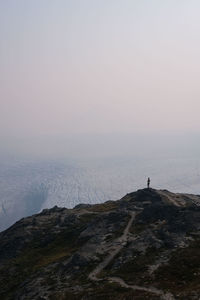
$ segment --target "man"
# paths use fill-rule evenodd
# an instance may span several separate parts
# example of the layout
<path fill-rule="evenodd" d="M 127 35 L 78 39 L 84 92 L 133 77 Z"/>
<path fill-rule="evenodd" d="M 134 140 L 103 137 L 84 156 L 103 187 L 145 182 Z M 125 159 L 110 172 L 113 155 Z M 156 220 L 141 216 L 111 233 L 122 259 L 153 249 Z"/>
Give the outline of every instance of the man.
<path fill-rule="evenodd" d="M 150 178 L 148 176 L 147 184 L 147 188 L 151 187 L 150 186 Z"/>

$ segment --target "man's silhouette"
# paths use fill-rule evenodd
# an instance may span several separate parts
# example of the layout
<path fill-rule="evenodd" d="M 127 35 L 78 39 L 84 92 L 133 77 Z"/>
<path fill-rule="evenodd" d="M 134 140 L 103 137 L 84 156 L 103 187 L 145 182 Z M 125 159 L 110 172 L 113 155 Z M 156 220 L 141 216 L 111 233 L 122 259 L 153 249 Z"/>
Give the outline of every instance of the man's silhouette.
<path fill-rule="evenodd" d="M 147 183 L 147 188 L 151 187 L 150 186 L 150 178 L 148 176 Z"/>

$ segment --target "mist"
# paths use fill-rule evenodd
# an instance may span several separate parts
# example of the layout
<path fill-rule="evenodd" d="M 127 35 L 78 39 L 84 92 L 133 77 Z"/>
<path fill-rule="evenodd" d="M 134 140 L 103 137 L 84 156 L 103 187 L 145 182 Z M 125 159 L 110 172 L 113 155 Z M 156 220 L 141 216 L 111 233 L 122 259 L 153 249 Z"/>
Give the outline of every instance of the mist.
<path fill-rule="evenodd" d="M 199 141 L 200 135 L 197 133 L 186 132 L 188 133 L 168 133 L 137 134 L 118 133 L 118 134 L 86 134 L 63 137 L 58 136 L 56 137 L 30 137 L 24 138 L 2 139 L 2 145 L 0 153 L 0 157 L 9 159 L 10 158 L 22 159 L 57 160 L 74 160 L 94 159 L 110 157 L 116 158 L 119 157 L 131 157 L 140 158 L 144 157 L 149 158 L 163 158 L 167 157 L 176 158 L 183 157 L 187 158 L 199 156 L 200 146 Z"/>
<path fill-rule="evenodd" d="M 199 55 L 200 41 L 199 34 L 200 24 L 198 11 L 200 7 L 199 1 L 174 1 L 170 0 L 163 2 L 157 0 L 145 1 L 98 1 L 86 0 L 51 1 L 44 0 L 31 2 L 21 0 L 17 1 L 3 1 L 0 5 L 0 97 L 1 101 L 0 120 L 0 137 L 11 139 L 52 139 L 56 138 L 67 139 L 76 136 L 95 135 L 141 135 L 156 134 L 161 135 L 176 132 L 183 134 L 199 132 L 199 72 L 200 68 Z"/>
<path fill-rule="evenodd" d="M 153 187 L 188 193 L 200 193 L 200 130 L 199 125 L 200 95 L 199 82 L 200 22 L 199 15 L 200 3 L 196 0 L 167 1 L 151 0 L 132 1 L 112 0 L 95 1 L 91 0 L 37 0 L 33 1 L 19 0 L 9 0 L 0 2 L 0 179 L 0 229 L 4 229 L 20 218 L 57 205 L 70 208 L 81 202 L 90 203 L 98 203 L 111 199 L 118 199 L 127 193 L 146 186 L 146 179 L 150 176 Z"/>

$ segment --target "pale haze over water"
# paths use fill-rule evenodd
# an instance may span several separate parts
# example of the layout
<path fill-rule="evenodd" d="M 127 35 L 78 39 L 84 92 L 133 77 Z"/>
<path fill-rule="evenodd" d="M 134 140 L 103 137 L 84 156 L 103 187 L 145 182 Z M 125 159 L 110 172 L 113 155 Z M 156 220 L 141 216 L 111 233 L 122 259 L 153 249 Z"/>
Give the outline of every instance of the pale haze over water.
<path fill-rule="evenodd" d="M 19 0 L 9 0 L 0 2 L 0 64 L 1 88 L 0 133 L 1 137 L 11 137 L 63 136 L 84 133 L 121 133 L 126 132 L 133 133 L 154 131 L 163 133 L 177 131 L 185 132 L 192 131 L 199 132 L 200 91 L 199 87 L 200 63 L 199 57 L 200 47 L 200 21 L 199 17 L 200 3 L 196 0 L 169 0 L 165 1 L 153 0 L 134 1 L 130 0 L 104 0 L 100 1 L 88 0 L 37 0 L 33 1 Z"/>
<path fill-rule="evenodd" d="M 32 213 L 55 204 L 72 206 L 81 201 L 99 201 L 117 197 L 146 184 L 146 177 L 150 176 L 156 187 L 196 193 L 200 190 L 199 160 L 200 142 L 200 124 L 199 120 L 200 102 L 200 89 L 199 85 L 200 71 L 200 20 L 199 16 L 200 4 L 199 0 L 137 0 L 33 0 L 7 0 L 0 2 L 0 161 L 1 192 L 0 197 L 0 216 L 12 214 L 7 224 L 24 215 Z M 23 207 L 14 217 L 13 212 L 18 205 L 18 200 Z M 33 205 L 36 198 L 41 200 Z M 35 188 L 41 182 L 41 188 Z M 23 203 L 29 203 L 25 209 Z M 23 201 L 19 200 L 23 193 Z"/>

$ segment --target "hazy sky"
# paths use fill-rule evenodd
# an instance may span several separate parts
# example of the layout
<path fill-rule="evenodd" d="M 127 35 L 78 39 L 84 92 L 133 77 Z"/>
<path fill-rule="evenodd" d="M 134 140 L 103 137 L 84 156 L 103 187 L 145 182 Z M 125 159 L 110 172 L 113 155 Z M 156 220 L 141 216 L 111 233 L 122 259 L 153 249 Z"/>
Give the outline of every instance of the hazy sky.
<path fill-rule="evenodd" d="M 200 91 L 200 0 L 42 0 L 0 0 L 0 136 L 61 136 L 85 133 L 91 133 L 175 131 L 199 131 Z"/>

